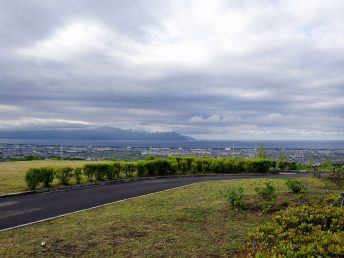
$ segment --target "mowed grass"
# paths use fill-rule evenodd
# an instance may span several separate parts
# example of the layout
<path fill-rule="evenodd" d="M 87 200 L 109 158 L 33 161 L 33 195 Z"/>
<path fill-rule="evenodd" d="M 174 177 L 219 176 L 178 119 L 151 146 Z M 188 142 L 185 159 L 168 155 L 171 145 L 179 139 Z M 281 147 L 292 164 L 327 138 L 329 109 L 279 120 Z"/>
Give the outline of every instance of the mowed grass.
<path fill-rule="evenodd" d="M 4 162 L 0 162 L 0 195 L 17 192 L 26 191 L 27 189 L 24 178 L 25 178 L 25 174 L 30 168 L 49 167 L 62 167 L 67 166 L 78 167 L 88 163 L 97 162 L 97 163 L 104 162 L 109 162 L 107 161 L 83 161 L 61 160 L 37 160 L 33 161 L 24 161 Z M 57 180 L 52 184 L 57 185 Z"/>
<path fill-rule="evenodd" d="M 0 257 L 154 257 L 231 257 L 240 249 L 247 237 L 247 232 L 264 222 L 269 221 L 271 216 L 258 211 L 247 210 L 239 211 L 230 208 L 224 199 L 219 196 L 218 191 L 242 186 L 245 190 L 245 195 L 253 195 L 255 187 L 263 185 L 264 180 L 247 179 L 245 180 L 232 180 L 194 184 L 189 186 L 112 204 L 95 209 L 74 214 L 64 217 L 0 233 Z M 289 193 L 285 185 L 286 179 L 275 179 L 271 180 L 276 187 L 279 197 L 291 200 L 306 199 L 310 196 L 319 196 L 325 194 L 323 183 L 317 179 L 311 178 L 298 179 L 308 186 L 308 193 L 299 195 Z M 41 247 L 41 241 L 46 242 L 46 247 Z M 313 197 L 309 198 L 313 202 Z"/>

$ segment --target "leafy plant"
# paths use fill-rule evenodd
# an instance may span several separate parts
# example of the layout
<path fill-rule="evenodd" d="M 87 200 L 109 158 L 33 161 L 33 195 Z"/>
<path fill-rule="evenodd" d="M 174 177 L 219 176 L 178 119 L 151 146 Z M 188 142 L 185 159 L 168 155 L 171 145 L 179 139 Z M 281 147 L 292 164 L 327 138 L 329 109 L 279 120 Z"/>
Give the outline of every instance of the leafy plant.
<path fill-rule="evenodd" d="M 330 182 L 338 188 L 344 188 L 344 169 L 342 168 L 340 169 L 334 170 L 330 172 L 329 171 L 325 177 L 325 181 L 326 180 Z"/>
<path fill-rule="evenodd" d="M 54 177 L 54 169 L 50 167 L 42 167 L 44 168 L 40 168 L 39 171 L 41 179 L 41 183 L 42 182 L 44 187 L 50 187 L 53 181 Z"/>
<path fill-rule="evenodd" d="M 243 188 L 241 187 L 236 190 L 234 190 L 220 191 L 220 196 L 224 197 L 230 204 L 232 207 L 239 208 L 243 208 L 245 204 L 245 199 L 243 193 Z"/>
<path fill-rule="evenodd" d="M 75 173 L 73 174 L 76 182 L 78 184 L 80 184 L 81 180 L 82 168 L 78 167 L 74 168 L 73 172 Z"/>
<path fill-rule="evenodd" d="M 288 179 L 286 183 L 287 186 L 289 190 L 290 190 L 294 193 L 299 193 L 305 190 L 306 188 L 301 182 L 295 179 Z"/>
<path fill-rule="evenodd" d="M 318 206 L 314 207 L 308 206 L 299 206 L 301 207 L 290 208 L 275 215 L 272 223 L 268 223 L 259 227 L 253 232 L 249 234 L 250 241 L 248 242 L 241 255 L 244 257 L 344 257 L 344 209 L 335 207 L 324 207 Z"/>
<path fill-rule="evenodd" d="M 35 168 L 31 168 L 33 169 L 29 169 L 25 176 L 25 181 L 27 185 L 30 190 L 35 190 L 41 181 L 41 177 L 39 171 L 39 169 Z"/>
<path fill-rule="evenodd" d="M 132 177 L 134 172 L 135 172 L 136 168 L 136 163 L 132 162 L 127 162 L 123 163 L 122 169 L 126 177 Z"/>
<path fill-rule="evenodd" d="M 30 190 L 34 190 L 37 188 L 39 184 L 43 183 L 43 187 L 47 187 L 51 186 L 51 184 L 54 178 L 54 168 L 45 167 L 43 168 L 33 168 L 28 170 L 25 176 L 25 181 L 27 185 Z"/>
<path fill-rule="evenodd" d="M 264 202 L 264 204 L 262 206 L 262 210 L 264 213 L 268 213 L 269 212 L 273 209 L 276 204 L 275 187 L 273 186 L 271 181 L 268 181 L 264 182 L 264 187 L 256 187 L 255 189 L 256 193 Z"/>
<path fill-rule="evenodd" d="M 83 166 L 83 170 L 85 175 L 88 179 L 88 181 L 92 181 L 96 172 L 97 168 L 97 164 L 86 164 Z"/>
<path fill-rule="evenodd" d="M 68 185 L 70 180 L 73 175 L 73 168 L 69 167 L 62 167 L 64 168 L 60 168 L 56 169 L 55 173 L 56 177 L 61 185 Z"/>

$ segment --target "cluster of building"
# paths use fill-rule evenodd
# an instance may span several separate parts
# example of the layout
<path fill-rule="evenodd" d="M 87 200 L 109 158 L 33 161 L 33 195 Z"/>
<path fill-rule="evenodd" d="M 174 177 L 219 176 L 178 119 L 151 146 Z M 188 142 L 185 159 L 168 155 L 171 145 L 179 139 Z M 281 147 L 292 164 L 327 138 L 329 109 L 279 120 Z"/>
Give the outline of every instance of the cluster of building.
<path fill-rule="evenodd" d="M 12 160 L 33 159 L 37 158 L 42 159 L 69 159 L 92 160 L 136 160 L 145 158 L 148 154 L 160 157 L 177 156 L 198 156 L 221 157 L 242 157 L 247 158 L 256 156 L 257 150 L 253 148 L 164 148 L 140 147 L 89 146 L 47 145 L 22 144 L 0 144 L 0 160 Z M 344 149 L 289 149 L 269 148 L 265 150 L 267 157 L 277 160 L 282 153 L 288 160 L 305 163 L 306 162 L 319 163 L 329 160 L 336 163 L 344 163 Z"/>

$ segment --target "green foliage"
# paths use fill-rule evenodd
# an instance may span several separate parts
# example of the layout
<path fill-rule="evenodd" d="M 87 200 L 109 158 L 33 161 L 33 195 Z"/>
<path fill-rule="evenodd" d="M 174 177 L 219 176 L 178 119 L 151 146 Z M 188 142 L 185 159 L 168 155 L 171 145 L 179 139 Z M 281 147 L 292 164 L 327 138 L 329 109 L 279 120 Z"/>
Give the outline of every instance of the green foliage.
<path fill-rule="evenodd" d="M 224 197 L 230 204 L 232 207 L 239 208 L 243 208 L 245 204 L 245 199 L 243 193 L 243 188 L 241 187 L 236 190 L 219 191 L 220 195 L 220 196 Z"/>
<path fill-rule="evenodd" d="M 287 186 L 289 190 L 290 190 L 294 193 L 299 193 L 305 190 L 306 188 L 301 182 L 295 179 L 288 179 L 286 183 Z"/>
<path fill-rule="evenodd" d="M 58 180 L 60 185 L 68 185 L 71 178 L 72 178 L 73 174 L 73 168 L 71 167 L 62 167 L 64 168 L 59 168 L 55 170 L 55 175 Z"/>
<path fill-rule="evenodd" d="M 29 170 L 26 174 L 25 179 L 27 185 L 30 190 L 34 190 L 36 189 L 38 185 L 42 183 L 44 187 L 48 187 L 52 185 L 51 184 L 54 178 L 54 168 L 44 167 L 42 168 L 33 168 Z"/>
<path fill-rule="evenodd" d="M 155 156 L 153 155 L 147 155 L 145 159 L 146 160 L 154 160 L 155 158 Z"/>
<path fill-rule="evenodd" d="M 90 183 L 93 179 L 95 175 L 97 168 L 97 164 L 86 164 L 83 166 L 83 170 L 85 175 L 88 179 L 88 180 Z"/>
<path fill-rule="evenodd" d="M 33 168 L 29 170 L 28 171 L 25 176 L 25 181 L 27 185 L 30 190 L 35 190 L 40 183 L 41 181 L 40 173 L 38 168 Z"/>
<path fill-rule="evenodd" d="M 248 173 L 265 173 L 269 172 L 269 170 L 273 165 L 273 164 L 272 160 L 268 159 L 256 158 L 258 159 L 253 159 L 247 160 L 246 164 L 245 165 L 245 171 Z"/>
<path fill-rule="evenodd" d="M 264 202 L 264 204 L 262 206 L 262 210 L 264 213 L 268 213 L 269 212 L 273 209 L 276 204 L 276 197 L 275 192 L 276 190 L 271 181 L 265 181 L 264 183 L 264 187 L 256 187 L 255 189 L 256 193 Z"/>
<path fill-rule="evenodd" d="M 121 162 L 115 162 L 113 163 L 112 163 L 108 169 L 107 168 L 106 175 L 107 179 L 111 180 L 117 178 L 119 178 L 122 166 Z"/>
<path fill-rule="evenodd" d="M 300 207 L 290 208 L 275 215 L 272 222 L 259 227 L 249 235 L 250 241 L 244 250 L 243 256 L 252 257 L 344 257 L 344 209 L 335 207 L 320 207 L 302 206 Z"/>
<path fill-rule="evenodd" d="M 40 168 L 41 182 L 42 182 L 44 187 L 50 187 L 53 181 L 54 177 L 54 169 L 50 167 L 42 167 L 44 168 Z"/>
<path fill-rule="evenodd" d="M 80 184 L 81 180 L 82 168 L 78 167 L 75 167 L 73 170 L 74 173 L 73 173 L 75 180 L 77 184 Z"/>
<path fill-rule="evenodd" d="M 342 168 L 337 170 L 332 170 L 332 171 L 327 173 L 324 179 L 329 182 L 330 182 L 338 188 L 343 189 L 344 187 L 344 169 Z"/>
<path fill-rule="evenodd" d="M 289 170 L 297 170 L 298 168 L 298 164 L 296 162 L 292 161 L 279 161 L 278 166 L 282 171 Z"/>
<path fill-rule="evenodd" d="M 96 181 L 103 181 L 107 175 L 110 175 L 110 179 L 112 177 L 111 174 L 111 166 L 108 164 L 95 164 L 96 168 L 95 169 L 95 174 L 94 174 Z"/>
<path fill-rule="evenodd" d="M 259 146 L 256 150 L 256 153 L 255 154 L 256 158 L 265 159 L 267 158 L 267 152 L 263 145 Z"/>
<path fill-rule="evenodd" d="M 136 168 L 136 163 L 134 162 L 124 162 L 122 166 L 122 170 L 126 177 L 133 177 L 133 173 L 135 172 Z"/>
<path fill-rule="evenodd" d="M 269 201 L 275 198 L 275 190 L 276 190 L 271 181 L 265 181 L 264 183 L 264 187 L 256 187 L 255 190 L 257 195 L 263 199 L 267 201 Z"/>
<path fill-rule="evenodd" d="M 325 162 L 320 165 L 320 168 L 326 170 L 332 170 L 334 169 L 334 165 L 333 164 L 330 160 L 326 160 Z"/>

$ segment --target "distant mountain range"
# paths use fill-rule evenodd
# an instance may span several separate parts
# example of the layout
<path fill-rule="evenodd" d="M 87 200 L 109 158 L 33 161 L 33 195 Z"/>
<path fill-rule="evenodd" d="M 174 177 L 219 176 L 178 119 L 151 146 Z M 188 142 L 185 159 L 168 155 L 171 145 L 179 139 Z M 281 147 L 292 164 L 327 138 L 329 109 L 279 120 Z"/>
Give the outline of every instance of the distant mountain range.
<path fill-rule="evenodd" d="M 100 128 L 57 129 L 27 130 L 0 130 L 0 139 L 15 139 L 38 140 L 98 140 L 154 140 L 175 141 L 192 140 L 192 137 L 182 135 L 175 132 L 154 132 L 152 133 L 143 131 L 129 130 L 125 130 L 117 128 L 109 127 L 98 127 Z"/>

